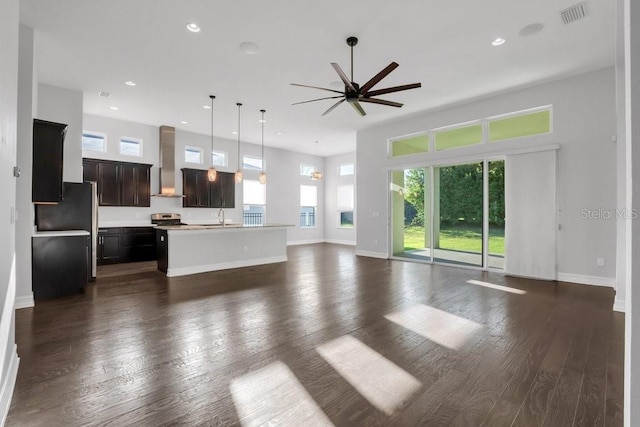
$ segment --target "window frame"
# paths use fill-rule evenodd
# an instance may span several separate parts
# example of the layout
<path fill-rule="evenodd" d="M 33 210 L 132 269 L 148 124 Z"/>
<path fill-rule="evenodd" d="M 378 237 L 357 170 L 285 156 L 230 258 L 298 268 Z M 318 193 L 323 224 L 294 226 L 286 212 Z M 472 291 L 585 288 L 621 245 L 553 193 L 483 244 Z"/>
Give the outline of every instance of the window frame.
<path fill-rule="evenodd" d="M 142 138 L 135 137 L 121 136 L 119 140 L 119 154 L 124 156 L 135 157 L 143 157 L 143 146 L 144 142 Z M 134 143 L 138 145 L 139 149 L 138 154 L 123 153 L 122 146 L 123 142 L 126 143 Z"/>
<path fill-rule="evenodd" d="M 211 154 L 210 152 L 211 157 L 210 161 L 214 166 L 223 167 L 228 167 L 228 162 L 229 158 L 228 153 L 227 151 L 219 150 L 211 150 Z M 224 158 L 223 164 L 215 163 L 213 160 L 214 153 L 220 155 Z"/>
<path fill-rule="evenodd" d="M 300 184 L 299 218 L 299 227 L 307 229 L 310 228 L 314 228 L 317 226 L 318 206 L 318 186 L 314 185 Z M 315 205 L 305 204 L 303 205 L 302 195 L 303 191 L 303 187 L 308 188 L 313 188 L 315 193 Z M 303 225 L 302 220 L 302 215 L 305 214 L 308 218 L 308 212 L 303 212 L 303 209 L 312 209 L 313 221 L 313 225 Z"/>
<path fill-rule="evenodd" d="M 347 162 L 338 165 L 338 176 L 343 177 L 350 176 L 354 176 L 355 174 L 355 162 Z M 342 168 L 345 166 L 351 166 L 351 172 L 346 174 L 342 173 Z"/>
<path fill-rule="evenodd" d="M 265 170 L 265 163 L 263 158 L 258 156 L 243 154 L 242 157 L 242 161 L 241 166 L 243 171 L 251 171 L 258 172 L 264 170 Z M 256 169 L 252 167 L 248 168 L 246 167 L 247 163 L 244 159 L 250 159 L 259 160 L 261 165 L 260 167 Z"/>
<path fill-rule="evenodd" d="M 309 177 L 310 178 L 315 170 L 315 166 L 311 164 L 305 163 L 300 163 L 300 176 L 307 177 Z M 303 167 L 307 167 L 310 168 L 310 172 L 307 174 L 303 173 Z"/>
<path fill-rule="evenodd" d="M 98 152 L 107 153 L 107 134 L 105 133 L 93 131 L 83 130 L 82 133 L 81 149 L 85 151 Z M 85 135 L 91 136 L 98 137 L 102 140 L 102 150 L 96 150 L 89 148 L 84 148 L 84 141 Z"/>
<path fill-rule="evenodd" d="M 184 151 L 184 159 L 185 163 L 194 164 L 198 164 L 202 165 L 203 163 L 204 156 L 203 149 L 200 147 L 190 146 L 186 145 Z M 187 151 L 190 151 L 195 153 L 197 151 L 199 154 L 199 162 L 194 162 L 187 160 Z"/>

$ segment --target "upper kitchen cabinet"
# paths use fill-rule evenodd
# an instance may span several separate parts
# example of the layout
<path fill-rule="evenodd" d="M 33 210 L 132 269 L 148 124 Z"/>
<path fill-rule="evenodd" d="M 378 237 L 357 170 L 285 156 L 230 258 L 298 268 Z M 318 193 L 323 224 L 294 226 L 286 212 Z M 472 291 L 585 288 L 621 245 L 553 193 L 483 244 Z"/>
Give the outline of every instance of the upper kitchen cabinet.
<path fill-rule="evenodd" d="M 218 172 L 216 181 L 211 184 L 210 188 L 211 208 L 235 208 L 235 175 L 232 173 L 222 172 Z"/>
<path fill-rule="evenodd" d="M 182 169 L 183 177 L 183 192 L 185 196 L 183 200 L 183 207 L 220 208 L 235 208 L 235 187 L 234 174 L 226 172 L 218 172 L 216 181 L 210 183 L 207 178 L 207 170 L 193 169 L 186 169 Z"/>
<path fill-rule="evenodd" d="M 107 206 L 150 207 L 150 169 L 152 165 L 91 159 L 84 158 L 83 163 L 83 181 L 97 181 L 97 186 L 99 205 Z"/>
<path fill-rule="evenodd" d="M 192 169 L 182 169 L 183 179 L 183 193 L 185 197 L 183 199 L 183 207 L 198 207 L 205 208 L 210 207 L 210 196 L 209 183 L 206 170 Z"/>
<path fill-rule="evenodd" d="M 63 146 L 67 129 L 67 125 L 63 124 L 34 119 L 33 128 L 33 162 L 32 185 L 32 202 L 45 204 L 58 203 L 63 199 Z"/>

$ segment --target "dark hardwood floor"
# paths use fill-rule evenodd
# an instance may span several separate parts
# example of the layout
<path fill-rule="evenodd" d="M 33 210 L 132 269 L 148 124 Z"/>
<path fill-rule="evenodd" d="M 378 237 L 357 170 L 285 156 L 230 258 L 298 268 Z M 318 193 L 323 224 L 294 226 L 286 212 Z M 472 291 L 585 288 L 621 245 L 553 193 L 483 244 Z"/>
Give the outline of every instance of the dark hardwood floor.
<path fill-rule="evenodd" d="M 613 290 L 606 288 L 528 280 L 471 270 L 354 256 L 353 247 L 323 244 L 288 248 L 289 262 L 167 279 L 151 262 L 100 267 L 98 280 L 81 295 L 40 302 L 35 307 L 16 311 L 16 337 L 20 362 L 16 387 L 7 421 L 8 426 L 163 425 L 257 425 L 268 422 L 305 426 L 332 423 L 339 426 L 438 425 L 481 426 L 622 426 L 623 397 L 624 315 L 612 312 Z"/>

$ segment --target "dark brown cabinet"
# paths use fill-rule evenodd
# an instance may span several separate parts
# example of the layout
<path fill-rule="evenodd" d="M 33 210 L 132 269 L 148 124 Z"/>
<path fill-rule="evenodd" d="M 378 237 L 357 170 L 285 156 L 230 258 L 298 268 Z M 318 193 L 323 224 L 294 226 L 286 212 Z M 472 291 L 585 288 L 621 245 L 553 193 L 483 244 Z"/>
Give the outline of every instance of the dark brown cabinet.
<path fill-rule="evenodd" d="M 209 207 L 210 202 L 209 185 L 206 170 L 188 169 L 182 169 L 183 175 L 183 193 L 185 197 L 183 199 L 183 207 Z"/>
<path fill-rule="evenodd" d="M 90 235 L 61 235 L 46 237 L 40 236 L 32 238 L 32 278 L 34 298 L 38 300 L 80 293 L 88 282 L 90 271 L 89 267 L 90 247 Z"/>
<path fill-rule="evenodd" d="M 98 232 L 97 264 L 101 265 L 130 262 L 149 261 L 157 259 L 156 250 L 156 233 L 154 227 L 117 227 L 113 228 L 100 228 Z"/>
<path fill-rule="evenodd" d="M 91 159 L 83 159 L 83 181 L 97 181 L 99 206 L 108 206 L 150 207 L 150 171 L 151 165 L 134 163 L 119 162 Z"/>
<path fill-rule="evenodd" d="M 122 262 L 123 257 L 122 250 L 122 228 L 102 228 L 98 230 L 97 262 L 99 265 L 116 263 Z"/>
<path fill-rule="evenodd" d="M 63 197 L 63 148 L 64 140 L 66 135 L 67 125 L 63 124 L 34 119 L 33 126 L 32 199 L 32 203 L 59 203 Z"/>
<path fill-rule="evenodd" d="M 235 208 L 235 187 L 234 174 L 226 172 L 218 172 L 216 181 L 212 182 L 208 181 L 206 170 L 190 169 L 182 169 L 183 177 L 183 192 L 185 196 L 183 200 L 183 207 L 216 208 Z"/>

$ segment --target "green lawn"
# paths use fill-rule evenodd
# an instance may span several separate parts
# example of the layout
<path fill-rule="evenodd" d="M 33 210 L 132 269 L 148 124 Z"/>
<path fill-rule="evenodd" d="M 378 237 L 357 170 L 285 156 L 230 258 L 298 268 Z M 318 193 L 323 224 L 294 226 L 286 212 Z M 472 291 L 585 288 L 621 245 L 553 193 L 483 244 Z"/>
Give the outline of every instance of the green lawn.
<path fill-rule="evenodd" d="M 482 247 L 482 235 L 480 227 L 475 227 L 466 226 L 462 227 L 452 227 L 440 229 L 440 248 L 462 251 L 481 253 Z M 424 227 L 408 226 L 405 229 L 405 250 L 412 250 L 425 248 Z M 490 227 L 489 240 L 489 254 L 504 254 L 504 228 Z"/>

